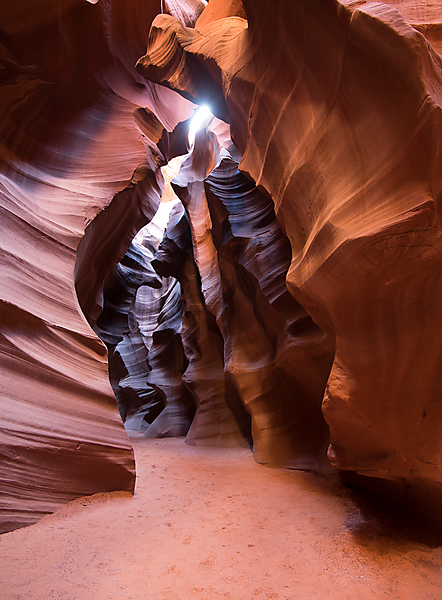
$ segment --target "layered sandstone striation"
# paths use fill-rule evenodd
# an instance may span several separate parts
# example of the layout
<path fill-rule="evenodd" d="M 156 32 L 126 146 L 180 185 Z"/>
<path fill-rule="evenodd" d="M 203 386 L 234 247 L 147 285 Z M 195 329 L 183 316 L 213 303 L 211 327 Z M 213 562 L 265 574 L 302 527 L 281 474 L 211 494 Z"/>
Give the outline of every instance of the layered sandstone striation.
<path fill-rule="evenodd" d="M 313 323 L 301 306 L 290 296 L 285 285 L 285 278 L 290 262 L 290 247 L 276 220 L 271 200 L 264 196 L 237 168 L 237 163 L 219 143 L 215 135 L 209 131 L 197 134 L 193 151 L 182 164 L 179 174 L 171 183 L 186 209 L 190 225 L 194 257 L 200 280 L 204 304 L 213 322 L 211 329 L 218 332 L 220 357 L 213 358 L 215 343 L 207 344 L 209 349 L 200 354 L 213 365 L 201 363 L 193 382 L 194 387 L 201 384 L 217 364 L 251 417 L 254 457 L 260 462 L 296 468 L 318 468 L 324 458 L 328 440 L 328 430 L 320 409 L 323 392 L 333 357 L 333 341 Z M 222 414 L 221 407 L 205 405 L 205 413 Z M 197 429 L 197 419 L 203 406 L 201 402 L 192 428 Z M 233 390 L 227 389 L 231 406 L 234 398 Z"/>
<path fill-rule="evenodd" d="M 75 497 L 113 489 L 134 490 L 135 468 L 132 449 L 122 424 L 108 380 L 106 349 L 90 328 L 102 311 L 102 290 L 107 273 L 122 258 L 135 232 L 155 215 L 162 188 L 161 162 L 167 162 L 156 145 L 165 126 L 169 130 L 192 112 L 187 102 L 177 97 L 172 111 L 164 94 L 174 95 L 143 80 L 132 66 L 145 48 L 150 21 L 160 10 L 160 2 L 127 2 L 123 12 L 121 2 L 108 2 L 95 5 L 75 0 L 53 4 L 33 3 L 34 12 L 25 10 L 22 1 L 0 7 L 2 84 L 0 94 L 1 315 L 0 320 L 1 407 L 0 416 L 0 532 L 30 523 Z M 144 122 L 138 125 L 133 113 L 143 109 Z M 157 100 L 160 106 L 154 119 L 151 114 Z"/>
<path fill-rule="evenodd" d="M 110 274 L 104 293 L 104 309 L 94 329 L 107 346 L 109 355 L 109 376 L 118 404 L 121 416 L 127 429 L 143 432 L 148 437 L 183 436 L 187 434 L 194 412 L 192 399 L 181 378 L 187 363 L 181 339 L 182 321 L 181 286 L 174 277 L 161 277 L 156 274 L 151 265 L 161 239 L 144 228 L 137 236 L 122 261 L 116 265 Z"/>
<path fill-rule="evenodd" d="M 314 324 L 306 312 L 288 292 L 285 279 L 290 263 L 290 244 L 277 223 L 271 199 L 263 195 L 238 169 L 238 164 L 227 148 L 237 155 L 225 126 L 213 119 L 209 129 L 197 133 L 190 152 L 182 158 L 178 174 L 172 181 L 172 188 L 182 203 L 175 205 L 164 237 L 153 259 L 147 248 L 131 249 L 108 277 L 104 290 L 104 308 L 94 329 L 109 347 L 110 376 L 126 426 L 144 432 L 146 436 L 185 435 L 189 444 L 219 445 L 246 444 L 253 438 L 254 455 L 259 462 L 296 468 L 317 469 L 325 462 L 329 431 L 321 411 L 322 396 L 333 359 L 334 340 Z M 161 290 L 152 276 L 152 266 L 163 281 Z M 139 269 L 146 260 L 145 270 Z"/>
<path fill-rule="evenodd" d="M 116 489 L 134 490 L 133 453 L 121 420 L 151 436 L 185 435 L 191 444 L 246 444 L 253 440 L 255 459 L 266 464 L 312 469 L 331 464 L 363 482 L 377 482 L 381 493 L 393 493 L 437 522 L 442 495 L 441 346 L 437 335 L 442 319 L 440 294 L 442 171 L 442 101 L 441 17 L 438 1 L 286 0 L 196 0 L 62 1 L 49 6 L 37 0 L 34 12 L 23 10 L 24 1 L 1 6 L 0 166 L 1 253 L 0 356 L 2 391 L 0 418 L 0 531 L 31 523 L 75 496 Z M 153 219 L 163 193 L 165 165 L 176 156 L 184 157 L 172 189 L 179 198 L 162 241 L 131 243 L 138 230 Z M 208 105 L 229 127 L 214 119 L 189 148 L 187 120 L 195 108 L 189 101 Z"/>
<path fill-rule="evenodd" d="M 405 484 L 434 500 L 442 491 L 441 381 L 441 348 L 436 332 L 442 320 L 440 288 L 441 245 L 440 241 L 442 60 L 425 36 L 411 26 L 396 8 L 378 2 L 273 2 L 243 0 L 247 21 L 235 15 L 188 29 L 169 16 L 158 16 L 153 24 L 147 55 L 138 62 L 139 73 L 201 103 L 212 97 L 214 113 L 230 122 L 232 138 L 242 153 L 240 168 L 271 196 L 278 219 L 290 241 L 292 258 L 286 282 L 291 293 L 323 331 L 336 341 L 335 357 L 324 396 L 323 411 L 331 430 L 330 461 L 339 468 Z"/>
<path fill-rule="evenodd" d="M 224 342 L 214 316 L 208 308 L 202 291 L 200 274 L 196 265 L 193 252 L 191 232 L 188 219 L 183 206 L 177 205 L 172 213 L 166 232 L 152 263 L 159 274 L 175 278 L 180 282 L 182 309 L 183 307 L 181 337 L 186 360 L 186 366 L 182 373 L 182 380 L 191 395 L 195 413 L 186 435 L 186 441 L 193 445 L 243 445 L 250 434 L 250 425 L 248 417 L 234 388 L 226 375 L 224 368 Z"/>

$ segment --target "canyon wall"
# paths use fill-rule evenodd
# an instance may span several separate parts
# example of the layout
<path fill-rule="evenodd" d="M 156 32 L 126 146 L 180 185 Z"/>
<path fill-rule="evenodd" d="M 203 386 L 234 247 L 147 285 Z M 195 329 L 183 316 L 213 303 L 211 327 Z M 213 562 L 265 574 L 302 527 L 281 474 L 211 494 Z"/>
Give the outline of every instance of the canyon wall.
<path fill-rule="evenodd" d="M 185 435 L 192 444 L 251 444 L 259 463 L 322 470 L 329 463 L 346 473 L 348 482 L 389 495 L 441 526 L 442 472 L 441 346 L 437 334 L 442 324 L 440 214 L 442 198 L 442 29 L 439 2 L 336 0 L 209 0 L 148 0 L 63 0 L 24 11 L 25 0 L 0 8 L 2 70 L 0 132 L 1 284 L 0 531 L 31 523 L 76 496 L 114 489 L 134 490 L 134 456 L 120 417 L 148 435 Z M 163 190 L 162 166 L 180 154 L 185 156 L 172 186 L 181 203 L 173 211 L 164 239 L 147 253 L 130 245 L 137 231 L 154 217 Z M 189 149 L 186 121 L 196 108 L 190 101 L 207 105 L 230 129 L 214 120 Z"/>
<path fill-rule="evenodd" d="M 102 310 L 102 289 L 109 270 L 122 258 L 134 234 L 155 215 L 163 187 L 160 166 L 168 161 L 156 147 L 164 127 L 170 130 L 191 112 L 191 105 L 177 97 L 172 109 L 168 97 L 177 95 L 146 82 L 134 71 L 134 63 L 146 47 L 149 25 L 160 9 L 160 2 L 104 2 L 95 5 L 79 0 L 51 3 L 14 3 L 0 6 L 1 41 L 0 134 L 1 279 L 0 356 L 0 532 L 33 522 L 73 498 L 105 490 L 134 490 L 135 468 L 132 448 L 124 429 L 108 379 L 106 349 L 91 329 Z M 160 106 L 155 119 L 150 113 L 157 100 Z"/>
<path fill-rule="evenodd" d="M 243 0 L 247 20 L 234 15 L 213 21 L 202 16 L 194 29 L 184 28 L 177 20 L 161 14 L 153 23 L 147 53 L 138 63 L 137 70 L 148 79 L 159 82 L 200 103 L 211 97 L 214 113 L 230 122 L 232 139 L 243 155 L 239 168 L 273 199 L 277 217 L 291 244 L 291 263 L 287 278 L 288 289 L 315 323 L 336 342 L 333 366 L 327 382 L 322 409 L 330 430 L 329 460 L 340 469 L 403 485 L 405 503 L 428 501 L 435 519 L 442 490 L 441 349 L 437 333 L 441 325 L 440 274 L 441 255 L 440 228 L 442 155 L 441 150 L 442 59 L 433 46 L 394 7 L 374 2 L 274 2 Z M 435 4 L 413 13 L 422 28 L 426 9 L 434 20 Z M 408 3 L 403 3 L 406 15 L 414 12 Z"/>

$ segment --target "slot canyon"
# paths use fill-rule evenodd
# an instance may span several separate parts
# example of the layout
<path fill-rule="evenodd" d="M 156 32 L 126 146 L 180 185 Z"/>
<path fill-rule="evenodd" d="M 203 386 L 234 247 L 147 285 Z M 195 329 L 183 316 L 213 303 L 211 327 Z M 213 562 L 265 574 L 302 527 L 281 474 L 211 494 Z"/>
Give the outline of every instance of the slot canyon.
<path fill-rule="evenodd" d="M 0 5 L 0 384 L 0 600 L 54 598 L 64 600 L 147 598 L 151 600 L 388 599 L 436 600 L 442 597 L 442 9 L 441 0 L 18 0 Z"/>

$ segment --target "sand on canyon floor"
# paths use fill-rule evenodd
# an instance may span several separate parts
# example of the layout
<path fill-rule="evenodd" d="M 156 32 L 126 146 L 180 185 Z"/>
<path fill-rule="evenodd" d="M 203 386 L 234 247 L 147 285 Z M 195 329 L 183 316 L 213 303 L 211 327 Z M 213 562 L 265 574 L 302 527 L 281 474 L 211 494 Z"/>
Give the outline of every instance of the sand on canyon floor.
<path fill-rule="evenodd" d="M 368 600 L 438 600 L 442 599 L 442 548 L 419 529 L 377 507 L 374 502 L 341 486 L 334 476 L 270 468 L 256 464 L 247 449 L 211 449 L 187 446 L 182 439 L 142 439 L 134 439 L 138 477 L 135 497 L 123 492 L 105 493 L 76 500 L 31 526 L 0 536 L 0 600 L 260 600 L 274 599 L 283 600 Z"/>

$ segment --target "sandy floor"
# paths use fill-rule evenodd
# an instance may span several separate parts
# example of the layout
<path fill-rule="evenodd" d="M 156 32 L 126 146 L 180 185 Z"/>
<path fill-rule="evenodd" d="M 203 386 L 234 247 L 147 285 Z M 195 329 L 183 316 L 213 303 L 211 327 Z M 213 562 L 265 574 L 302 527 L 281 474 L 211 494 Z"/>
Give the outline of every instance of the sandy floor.
<path fill-rule="evenodd" d="M 100 494 L 75 501 L 32 526 L 0 536 L 0 600 L 209 600 L 222 598 L 230 600 L 359 599 L 438 600 L 442 599 L 442 548 L 432 544 L 412 527 L 397 522 L 385 513 L 374 510 L 369 500 L 357 500 L 355 495 L 338 484 L 333 477 L 267 468 L 256 464 L 247 449 L 211 450 L 189 447 L 180 439 L 154 440 L 134 441 L 139 476 L 135 498 L 126 493 Z"/>

